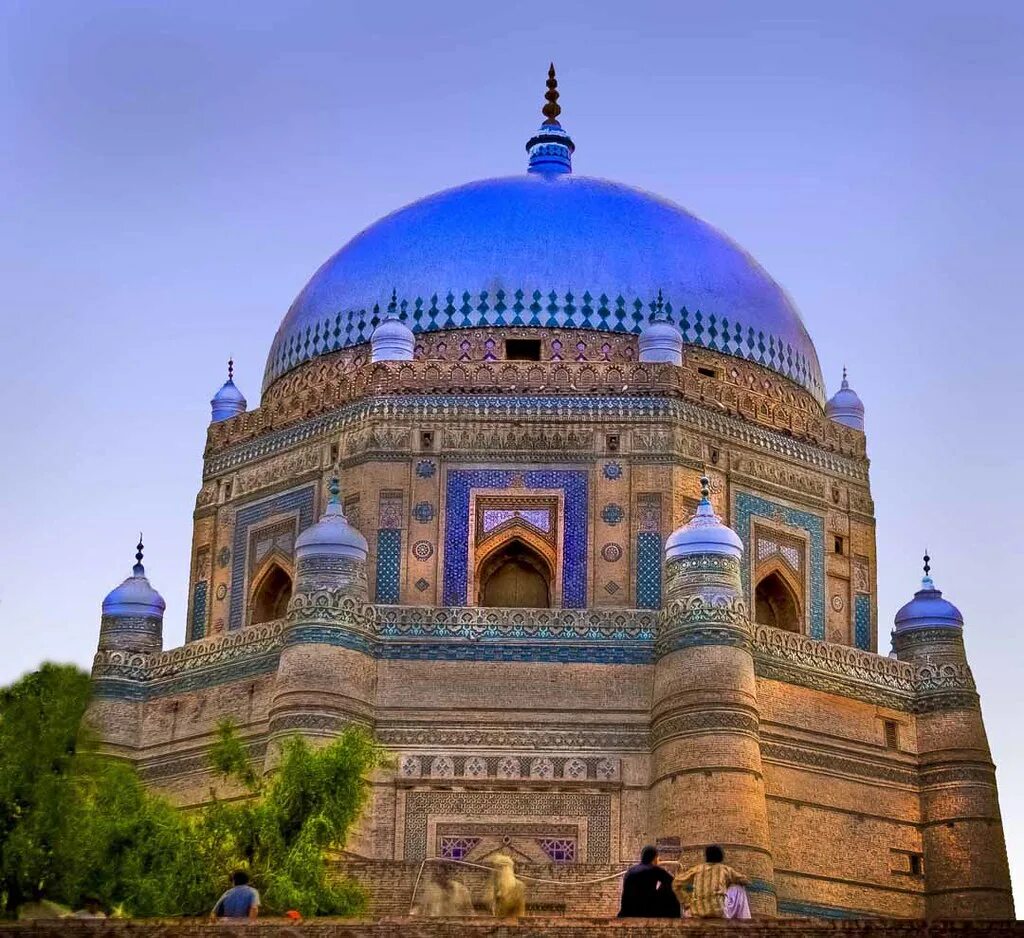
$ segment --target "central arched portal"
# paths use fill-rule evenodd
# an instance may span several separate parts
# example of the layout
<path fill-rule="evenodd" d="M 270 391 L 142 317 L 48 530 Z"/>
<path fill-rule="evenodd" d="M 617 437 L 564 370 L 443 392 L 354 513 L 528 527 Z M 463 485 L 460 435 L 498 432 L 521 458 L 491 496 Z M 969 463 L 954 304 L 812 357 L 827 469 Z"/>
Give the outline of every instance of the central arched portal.
<path fill-rule="evenodd" d="M 478 604 L 482 606 L 524 608 L 549 608 L 551 604 L 551 590 L 552 572 L 549 564 L 541 554 L 519 539 L 514 538 L 485 558 L 480 568 Z"/>

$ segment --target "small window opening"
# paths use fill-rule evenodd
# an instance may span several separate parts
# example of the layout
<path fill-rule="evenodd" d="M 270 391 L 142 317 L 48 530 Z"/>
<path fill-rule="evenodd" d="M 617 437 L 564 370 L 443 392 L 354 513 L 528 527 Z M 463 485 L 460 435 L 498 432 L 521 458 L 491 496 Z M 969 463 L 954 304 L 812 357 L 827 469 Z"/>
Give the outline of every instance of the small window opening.
<path fill-rule="evenodd" d="M 923 874 L 923 855 L 914 853 L 910 855 L 910 871 L 912 875 L 919 876 Z"/>
<path fill-rule="evenodd" d="M 838 555 L 844 555 L 844 542 L 842 537 L 836 536 L 834 539 L 834 553 Z"/>
<path fill-rule="evenodd" d="M 701 366 L 697 368 L 698 373 L 704 376 L 711 378 L 717 378 L 717 372 L 715 369 Z"/>
<path fill-rule="evenodd" d="M 710 459 L 711 463 L 717 465 L 720 459 L 720 454 L 718 448 L 712 448 L 710 452 Z"/>
<path fill-rule="evenodd" d="M 230 481 L 224 481 L 222 490 L 223 496 L 223 500 L 226 501 L 230 500 L 232 495 L 232 485 Z"/>
<path fill-rule="evenodd" d="M 620 438 L 618 434 L 608 434 L 606 437 L 606 450 L 610 453 L 615 453 L 619 452 L 620 446 Z"/>
<path fill-rule="evenodd" d="M 505 356 L 507 360 L 528 361 L 541 361 L 541 340 L 527 339 L 505 339 Z"/>
<path fill-rule="evenodd" d="M 831 493 L 833 502 L 838 505 L 840 501 L 840 491 L 838 487 L 833 487 Z"/>
<path fill-rule="evenodd" d="M 899 731 L 898 724 L 894 721 L 885 719 L 884 724 L 885 744 L 888 749 L 899 749 Z"/>
<path fill-rule="evenodd" d="M 330 464 L 332 467 L 337 465 L 339 457 L 339 446 L 336 442 L 330 445 Z"/>
<path fill-rule="evenodd" d="M 433 431 L 425 430 L 427 431 L 421 431 L 420 436 L 420 449 L 427 450 L 433 449 L 434 443 L 434 435 Z"/>

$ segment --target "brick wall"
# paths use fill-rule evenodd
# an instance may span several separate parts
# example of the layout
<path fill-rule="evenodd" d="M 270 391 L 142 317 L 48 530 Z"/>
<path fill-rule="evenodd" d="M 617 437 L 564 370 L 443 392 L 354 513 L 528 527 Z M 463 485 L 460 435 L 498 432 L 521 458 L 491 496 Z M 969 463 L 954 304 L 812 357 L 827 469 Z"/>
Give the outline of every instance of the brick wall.
<path fill-rule="evenodd" d="M 740 931 L 745 938 L 965 938 L 969 935 L 987 938 L 1015 938 L 1024 934 L 1024 922 L 886 922 L 882 921 L 816 922 L 797 920 L 738 924 L 721 922 L 686 923 L 651 920 L 566 920 L 538 918 L 518 924 L 489 921 L 436 921 L 396 920 L 373 922 L 319 920 L 314 923 L 292 925 L 278 920 L 239 926 L 211 925 L 197 921 L 157 922 L 56 921 L 0 924 L 0 938 L 173 938 L 213 938 L 218 935 L 230 935 L 234 938 L 423 938 L 449 938 L 454 935 L 469 938 L 539 938 L 555 934 L 561 938 L 670 938 L 684 930 L 688 938 L 726 938 Z"/>

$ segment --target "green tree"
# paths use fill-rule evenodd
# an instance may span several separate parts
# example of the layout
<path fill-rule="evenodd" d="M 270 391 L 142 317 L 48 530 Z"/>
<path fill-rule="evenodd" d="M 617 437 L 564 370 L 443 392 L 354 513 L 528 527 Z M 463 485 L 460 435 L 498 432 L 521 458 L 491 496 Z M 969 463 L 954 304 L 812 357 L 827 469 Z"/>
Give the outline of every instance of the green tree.
<path fill-rule="evenodd" d="M 208 913 L 232 868 L 248 868 L 270 910 L 298 909 L 305 914 L 354 914 L 364 907 L 365 897 L 355 884 L 330 878 L 327 865 L 330 851 L 341 846 L 369 796 L 366 776 L 381 760 L 381 750 L 366 733 L 351 728 L 328 745 L 316 749 L 297 737 L 285 743 L 276 770 L 267 777 L 256 771 L 231 724 L 222 725 L 210 757 L 215 771 L 241 789 L 241 800 L 217 801 L 197 811 L 183 811 L 145 788 L 132 765 L 97 753 L 82 725 L 90 694 L 89 676 L 74 667 L 48 664 L 0 691 L 0 913 L 12 915 L 22 903 L 45 899 L 76 907 L 88 896 L 138 917 Z"/>
<path fill-rule="evenodd" d="M 305 914 L 356 915 L 365 909 L 365 896 L 356 884 L 329 876 L 327 862 L 331 850 L 342 847 L 368 796 L 367 774 L 382 761 L 382 752 L 369 735 L 357 728 L 346 729 L 339 738 L 317 749 L 298 736 L 285 742 L 276 771 L 263 778 L 252 771 L 244 747 L 230 724 L 221 724 L 218 740 L 211 752 L 211 761 L 222 775 L 240 785 L 249 797 L 239 802 L 216 801 L 204 810 L 205 836 L 219 844 L 230 865 L 248 869 L 255 884 L 261 889 L 267 908 L 279 911 L 295 908 Z"/>
<path fill-rule="evenodd" d="M 90 696 L 90 676 L 72 666 L 48 664 L 0 691 L 0 910 L 12 915 L 23 903 L 46 899 L 74 907 L 91 895 L 110 907 L 121 906 L 135 915 L 202 913 L 211 907 L 217 888 L 211 872 L 196 846 L 200 841 L 196 821 L 146 789 L 131 765 L 97 754 L 81 724 Z"/>
<path fill-rule="evenodd" d="M 27 902 L 60 894 L 63 871 L 56 859 L 56 847 L 69 802 L 69 774 L 82 739 L 80 727 L 89 697 L 89 676 L 73 666 L 48 664 L 0 691 L 0 904 L 8 912 Z"/>

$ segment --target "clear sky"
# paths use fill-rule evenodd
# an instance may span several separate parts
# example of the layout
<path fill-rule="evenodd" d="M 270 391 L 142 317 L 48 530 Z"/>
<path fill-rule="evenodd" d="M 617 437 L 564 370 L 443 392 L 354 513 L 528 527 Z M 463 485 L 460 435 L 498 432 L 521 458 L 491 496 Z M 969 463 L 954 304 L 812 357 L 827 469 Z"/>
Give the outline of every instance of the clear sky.
<path fill-rule="evenodd" d="M 211 397 L 232 354 L 239 385 L 255 406 L 269 342 L 292 298 L 323 260 L 369 222 L 416 197 L 470 179 L 524 170 L 524 140 L 537 127 L 548 59 L 558 64 L 564 125 L 576 139 L 575 170 L 622 180 L 673 198 L 733 236 L 789 290 L 804 314 L 832 391 L 845 362 L 866 406 L 878 529 L 880 632 L 885 653 L 893 613 L 917 588 L 923 547 L 931 549 L 935 581 L 960 607 L 996 762 L 1019 906 L 1024 906 L 1024 759 L 1017 722 L 1024 705 L 1020 626 L 1024 451 L 1019 406 L 1024 361 L 1021 154 L 1024 141 L 1024 4 L 1017 2 L 705 2 L 415 3 L 0 1 L 0 317 L 0 423 L 3 559 L 0 565 L 0 680 L 7 681 L 46 658 L 88 663 L 95 647 L 101 598 L 129 572 L 138 530 L 145 530 L 147 571 L 166 599 L 165 644 L 183 640 L 191 522 Z"/>

